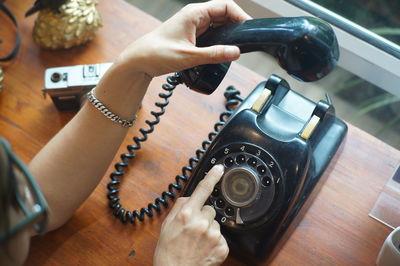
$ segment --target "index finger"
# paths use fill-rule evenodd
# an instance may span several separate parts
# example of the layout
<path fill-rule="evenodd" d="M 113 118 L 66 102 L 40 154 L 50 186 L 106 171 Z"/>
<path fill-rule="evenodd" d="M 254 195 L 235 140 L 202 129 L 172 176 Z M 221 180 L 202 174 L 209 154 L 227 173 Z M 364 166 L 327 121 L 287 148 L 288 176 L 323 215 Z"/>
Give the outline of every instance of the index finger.
<path fill-rule="evenodd" d="M 191 205 L 194 208 L 200 210 L 204 205 L 208 198 L 211 194 L 213 191 L 214 187 L 222 177 L 224 170 L 224 169 L 223 165 L 215 165 L 208 173 L 202 181 L 200 181 L 196 188 L 189 199 L 187 204 Z"/>

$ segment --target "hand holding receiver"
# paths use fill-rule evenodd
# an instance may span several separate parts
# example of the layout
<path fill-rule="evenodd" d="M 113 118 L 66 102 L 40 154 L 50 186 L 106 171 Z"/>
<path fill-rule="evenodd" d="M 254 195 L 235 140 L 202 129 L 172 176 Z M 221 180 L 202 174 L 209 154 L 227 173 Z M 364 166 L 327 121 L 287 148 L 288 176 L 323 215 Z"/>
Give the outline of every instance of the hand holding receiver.
<path fill-rule="evenodd" d="M 228 24 L 217 28 L 211 28 L 197 39 L 196 46 L 201 47 L 213 45 L 237 45 L 240 49 L 241 53 L 245 53 L 255 51 L 263 51 L 268 53 L 276 58 L 280 66 L 286 70 L 289 74 L 295 78 L 306 82 L 319 80 L 328 74 L 336 65 L 339 58 L 339 50 L 337 40 L 334 32 L 331 26 L 327 23 L 320 19 L 312 17 L 294 17 L 292 18 L 263 18 Z M 182 71 L 183 78 L 187 86 L 197 91 L 207 94 L 211 94 L 218 86 L 224 77 L 230 65 L 230 61 L 229 63 L 203 65 Z"/>
<path fill-rule="evenodd" d="M 162 224 L 161 232 L 159 241 L 157 245 L 154 257 L 154 265 L 219 265 L 225 260 L 228 254 L 229 250 L 226 242 L 220 231 L 220 227 L 217 221 L 214 220 L 216 213 L 212 207 L 204 204 L 212 192 L 214 187 L 218 182 L 223 174 L 223 165 L 218 165 L 212 168 L 190 197 L 183 197 L 179 198 Z"/>
<path fill-rule="evenodd" d="M 210 23 L 218 26 L 233 22 L 238 22 L 250 19 L 252 18 L 247 14 L 232 0 L 220 0 L 200 3 L 189 4 L 154 30 L 143 36 L 131 44 L 121 53 L 116 62 L 123 66 L 127 72 L 127 81 L 132 72 L 141 72 L 146 73 L 149 77 L 153 77 L 184 70 L 198 65 L 219 63 L 231 61 L 238 59 L 240 55 L 240 50 L 234 46 L 219 45 L 203 47 L 196 47 L 196 38 L 208 30 Z"/>

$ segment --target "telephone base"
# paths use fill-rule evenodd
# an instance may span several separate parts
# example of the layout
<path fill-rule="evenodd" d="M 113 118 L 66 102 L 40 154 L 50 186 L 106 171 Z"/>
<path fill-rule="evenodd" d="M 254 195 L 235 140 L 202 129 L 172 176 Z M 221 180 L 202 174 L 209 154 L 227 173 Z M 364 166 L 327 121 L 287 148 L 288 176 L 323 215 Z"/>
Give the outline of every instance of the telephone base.
<path fill-rule="evenodd" d="M 289 234 L 307 208 L 311 201 L 310 197 L 317 192 L 316 187 L 322 185 L 321 176 L 338 149 L 347 131 L 347 125 L 335 116 L 335 111 L 332 103 L 322 100 L 316 103 L 293 91 L 285 80 L 273 74 L 267 81 L 259 84 L 235 111 L 215 138 L 198 164 L 184 190 L 183 196 L 190 196 L 199 182 L 215 164 L 223 164 L 226 171 L 207 202 L 216 209 L 216 219 L 221 225 L 221 230 L 228 243 L 232 254 L 249 264 L 249 262 L 256 264 L 272 258 L 278 247 Z"/>

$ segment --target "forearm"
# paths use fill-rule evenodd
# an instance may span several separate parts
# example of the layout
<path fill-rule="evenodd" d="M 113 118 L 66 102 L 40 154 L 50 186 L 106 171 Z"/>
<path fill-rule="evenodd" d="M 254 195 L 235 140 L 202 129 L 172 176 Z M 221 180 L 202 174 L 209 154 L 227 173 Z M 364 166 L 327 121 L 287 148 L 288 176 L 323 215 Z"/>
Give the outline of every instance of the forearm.
<path fill-rule="evenodd" d="M 37 154 L 30 164 L 30 168 L 33 174 L 37 179 L 44 193 L 50 207 L 49 230 L 55 229 L 67 221 L 73 213 L 92 192 L 103 176 L 127 132 L 127 129 L 105 117 L 102 113 L 89 103 L 86 103 L 72 120 Z M 98 85 L 95 91 L 96 97 L 113 112 L 123 119 L 131 120 L 135 115 L 151 79 L 146 75 L 127 70 L 125 66 L 118 64 L 113 65 Z"/>

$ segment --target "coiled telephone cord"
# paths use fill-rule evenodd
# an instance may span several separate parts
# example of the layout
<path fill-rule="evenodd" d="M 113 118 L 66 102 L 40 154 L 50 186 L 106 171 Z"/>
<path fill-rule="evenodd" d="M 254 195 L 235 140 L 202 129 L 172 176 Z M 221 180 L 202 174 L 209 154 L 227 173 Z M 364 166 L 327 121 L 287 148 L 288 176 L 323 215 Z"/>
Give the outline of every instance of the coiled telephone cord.
<path fill-rule="evenodd" d="M 149 203 L 146 208 L 142 208 L 139 210 L 129 211 L 124 208 L 120 202 L 119 191 L 120 179 L 125 174 L 124 169 L 128 167 L 130 163 L 136 156 L 136 152 L 142 148 L 141 143 L 146 141 L 149 135 L 154 131 L 154 127 L 160 122 L 160 117 L 165 113 L 165 109 L 169 102 L 169 98 L 171 97 L 176 86 L 183 83 L 180 73 L 175 73 L 174 75 L 167 77 L 167 83 L 162 85 L 163 92 L 159 93 L 159 97 L 165 101 L 154 104 L 161 109 L 159 112 L 151 111 L 151 115 L 155 116 L 153 121 L 147 120 L 145 122 L 150 127 L 146 129 L 140 128 L 139 130 L 143 137 L 133 137 L 134 145 L 127 145 L 127 153 L 120 154 L 121 161 L 114 165 L 115 171 L 109 175 L 111 180 L 107 185 L 108 193 L 109 205 L 114 215 L 123 223 L 130 222 L 134 225 L 136 218 L 143 223 L 145 216 L 153 217 L 153 210 L 161 213 L 161 205 L 167 208 L 169 203 L 169 199 L 174 199 L 176 195 L 173 190 L 179 191 L 183 188 L 182 184 L 187 182 L 191 173 L 198 163 L 216 135 L 217 135 L 233 112 L 233 108 L 243 101 L 239 91 L 232 86 L 229 86 L 224 93 L 226 100 L 225 106 L 226 110 L 220 114 L 219 121 L 214 126 L 214 130 L 208 134 L 208 140 L 203 141 L 200 149 L 196 150 L 196 155 L 190 158 L 188 165 L 182 168 L 182 174 L 175 177 L 175 183 L 170 183 L 167 190 L 161 193 L 161 196 L 156 198 L 153 202 Z"/>

